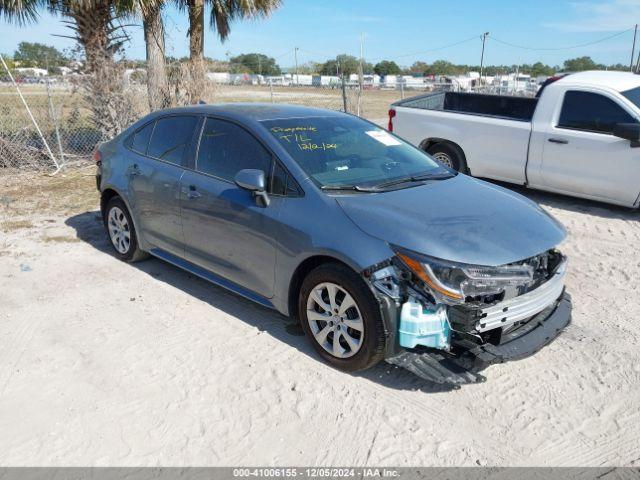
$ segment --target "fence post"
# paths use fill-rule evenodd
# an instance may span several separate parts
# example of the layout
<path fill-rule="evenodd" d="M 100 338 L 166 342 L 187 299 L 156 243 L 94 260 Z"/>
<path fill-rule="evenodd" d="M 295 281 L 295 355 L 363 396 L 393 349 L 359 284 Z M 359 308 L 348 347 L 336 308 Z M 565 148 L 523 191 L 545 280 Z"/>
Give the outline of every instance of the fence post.
<path fill-rule="evenodd" d="M 400 84 L 401 95 L 401 99 L 402 99 L 406 98 L 404 96 L 404 83 L 402 80 Z"/>
<path fill-rule="evenodd" d="M 273 84 L 271 80 L 269 82 L 270 91 L 271 103 L 275 103 L 274 100 Z"/>
<path fill-rule="evenodd" d="M 48 99 L 50 116 L 55 128 L 55 133 L 59 151 L 60 159 L 60 164 L 61 166 L 65 164 L 64 154 L 60 135 L 58 119 L 55 114 L 50 88 L 49 76 L 47 72 L 46 83 L 46 88 Z"/>
<path fill-rule="evenodd" d="M 348 113 L 347 102 L 346 89 L 345 76 L 346 75 L 342 74 L 342 89 L 343 109 L 344 113 Z"/>

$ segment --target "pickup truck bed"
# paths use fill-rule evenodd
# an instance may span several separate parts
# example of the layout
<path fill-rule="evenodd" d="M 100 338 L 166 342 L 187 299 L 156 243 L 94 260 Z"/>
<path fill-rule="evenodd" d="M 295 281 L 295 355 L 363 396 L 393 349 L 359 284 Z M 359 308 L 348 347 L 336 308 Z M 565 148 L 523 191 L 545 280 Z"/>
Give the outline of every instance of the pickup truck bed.
<path fill-rule="evenodd" d="M 447 111 L 461 113 L 488 116 L 528 122 L 532 120 L 537 103 L 537 98 L 515 97 L 469 93 L 447 92 L 432 93 L 412 98 L 395 103 L 394 106 L 431 110 Z"/>

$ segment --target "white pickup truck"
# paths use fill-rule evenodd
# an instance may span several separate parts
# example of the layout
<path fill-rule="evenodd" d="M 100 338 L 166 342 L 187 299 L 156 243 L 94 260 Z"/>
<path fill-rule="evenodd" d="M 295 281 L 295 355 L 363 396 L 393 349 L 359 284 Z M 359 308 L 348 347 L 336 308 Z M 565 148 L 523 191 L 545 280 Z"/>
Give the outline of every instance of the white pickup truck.
<path fill-rule="evenodd" d="M 442 163 L 459 171 L 481 177 L 525 185 L 529 187 L 631 207 L 638 207 L 640 200 L 640 100 L 640 75 L 621 72 L 592 71 L 572 74 L 548 81 L 540 91 L 537 98 L 514 97 L 468 93 L 440 92 L 411 98 L 394 103 L 389 111 L 389 130 L 426 151 Z"/>

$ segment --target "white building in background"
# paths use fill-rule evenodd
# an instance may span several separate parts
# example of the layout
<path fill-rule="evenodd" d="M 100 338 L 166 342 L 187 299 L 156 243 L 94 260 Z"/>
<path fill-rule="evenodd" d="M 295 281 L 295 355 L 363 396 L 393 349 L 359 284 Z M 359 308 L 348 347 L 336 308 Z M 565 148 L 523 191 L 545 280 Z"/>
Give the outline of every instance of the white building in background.
<path fill-rule="evenodd" d="M 34 68 L 22 67 L 20 68 L 16 68 L 15 71 L 21 74 L 26 76 L 39 77 L 43 77 L 48 75 L 48 71 L 46 69 L 38 68 L 32 67 Z"/>
<path fill-rule="evenodd" d="M 226 72 L 207 72 L 207 78 L 214 83 L 219 84 L 227 84 L 231 83 L 231 80 L 230 73 Z"/>

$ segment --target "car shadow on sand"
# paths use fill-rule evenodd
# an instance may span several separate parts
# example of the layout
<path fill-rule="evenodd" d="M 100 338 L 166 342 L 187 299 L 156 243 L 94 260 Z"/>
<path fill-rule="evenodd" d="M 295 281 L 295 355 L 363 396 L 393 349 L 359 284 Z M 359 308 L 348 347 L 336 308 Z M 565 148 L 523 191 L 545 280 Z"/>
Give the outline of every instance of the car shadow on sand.
<path fill-rule="evenodd" d="M 148 260 L 130 264 L 130 268 L 136 268 L 157 280 L 164 282 L 250 325 L 295 348 L 300 352 L 307 355 L 319 363 L 323 363 L 305 337 L 299 323 L 273 310 L 264 307 L 204 280 L 168 263 L 152 257 Z M 377 383 L 389 388 L 401 390 L 420 390 L 426 393 L 434 393 L 448 391 L 459 387 L 431 383 L 416 376 L 408 371 L 381 361 L 380 364 L 366 371 L 351 374 Z M 78 239 L 90 245 L 100 252 L 112 256 L 117 262 L 98 211 L 90 211 L 70 217 L 64 223 L 74 229 Z"/>

